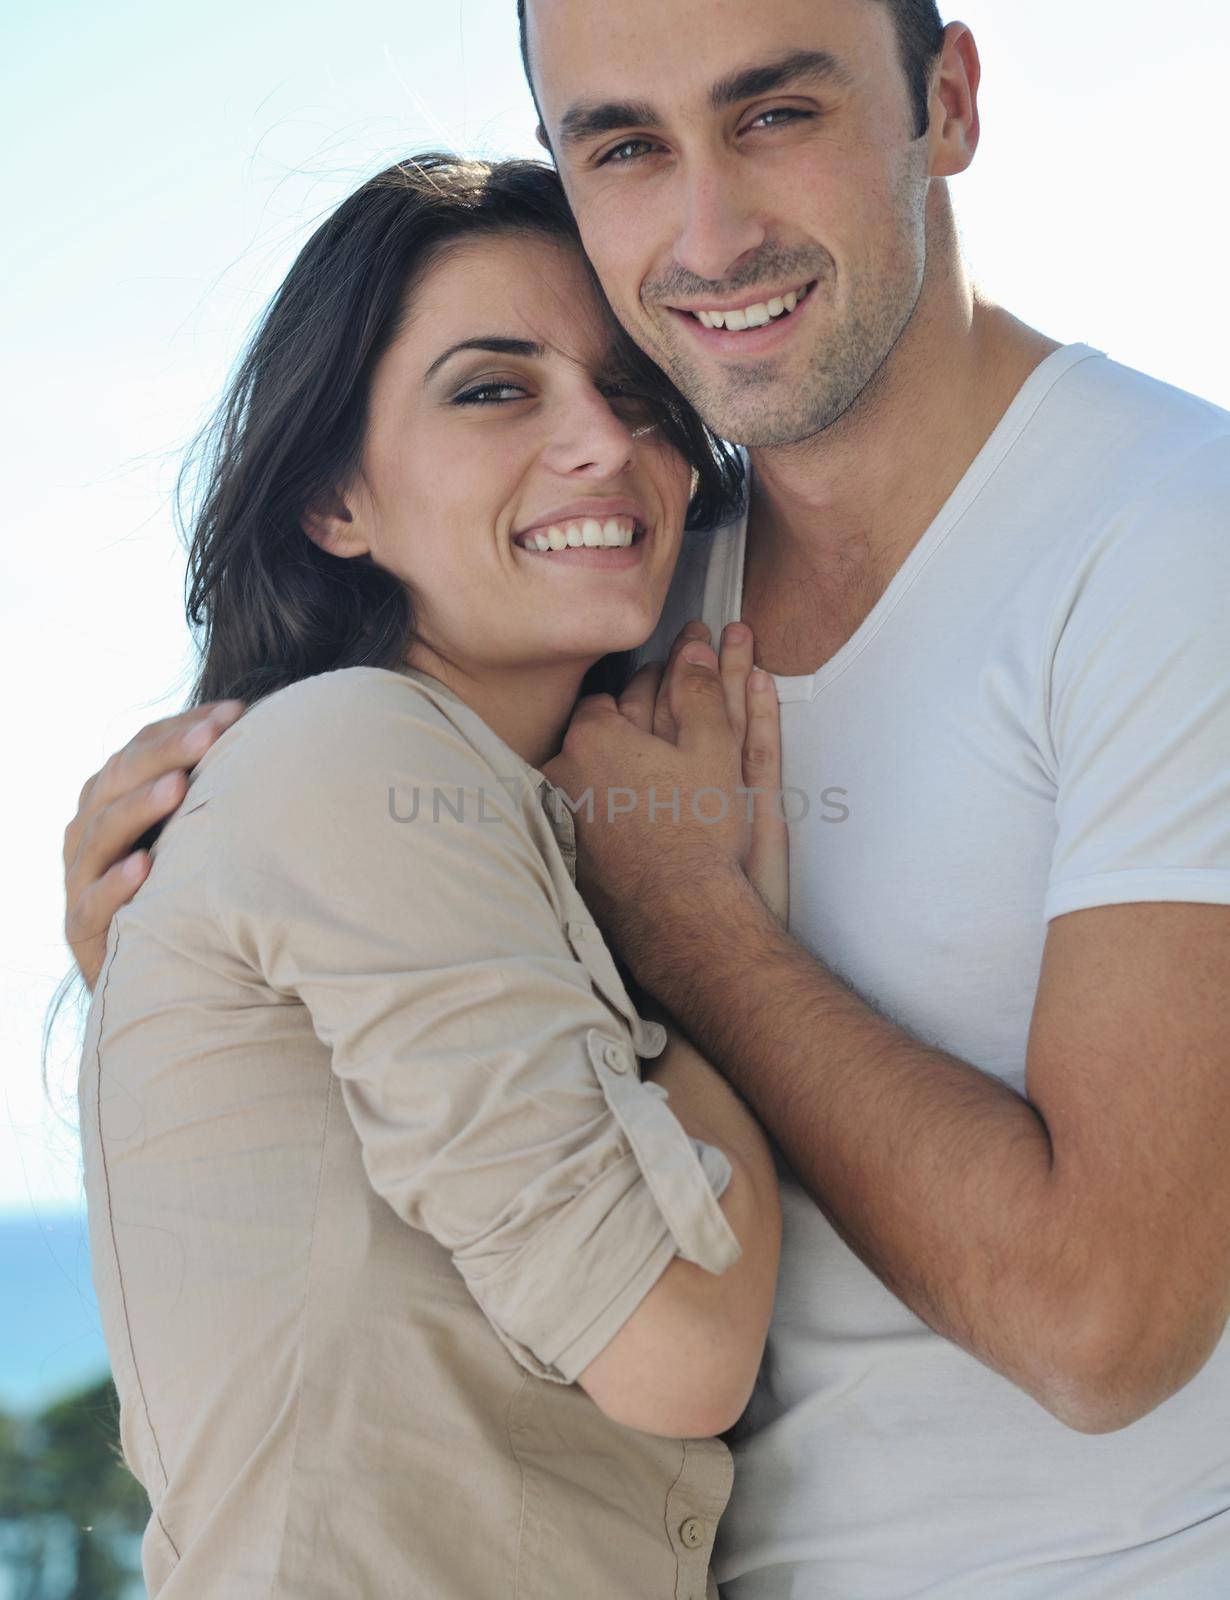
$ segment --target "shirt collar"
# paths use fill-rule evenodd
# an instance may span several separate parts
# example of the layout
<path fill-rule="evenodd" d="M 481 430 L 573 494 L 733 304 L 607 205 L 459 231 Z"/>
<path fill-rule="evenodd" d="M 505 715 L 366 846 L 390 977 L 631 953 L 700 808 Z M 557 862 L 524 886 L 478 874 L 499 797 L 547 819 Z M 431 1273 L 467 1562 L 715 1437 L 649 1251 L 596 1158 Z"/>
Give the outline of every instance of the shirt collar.
<path fill-rule="evenodd" d="M 518 772 L 535 792 L 552 828 L 569 874 L 575 884 L 576 878 L 576 840 L 574 815 L 563 794 L 543 773 L 529 763 L 490 728 L 491 737 L 497 740 L 516 767 Z M 430 693 L 463 707 L 472 716 L 479 716 L 454 690 L 439 679 L 421 669 L 400 662 L 395 670 L 417 682 Z"/>

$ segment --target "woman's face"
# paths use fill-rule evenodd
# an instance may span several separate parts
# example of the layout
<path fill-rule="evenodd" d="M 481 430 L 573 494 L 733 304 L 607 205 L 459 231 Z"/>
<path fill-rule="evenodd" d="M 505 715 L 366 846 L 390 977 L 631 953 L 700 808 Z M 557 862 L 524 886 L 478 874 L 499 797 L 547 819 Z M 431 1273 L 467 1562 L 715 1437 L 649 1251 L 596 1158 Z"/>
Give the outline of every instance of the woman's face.
<path fill-rule="evenodd" d="M 471 673 L 482 668 L 581 663 L 642 643 L 657 624 L 679 549 L 690 484 L 690 468 L 648 422 L 644 409 L 619 393 L 611 364 L 610 323 L 575 248 L 529 235 L 469 241 L 450 250 L 431 267 L 415 291 L 405 327 L 375 369 L 360 477 L 345 497 L 353 528 L 376 562 L 405 580 L 416 604 L 417 643 L 410 661 L 432 669 L 424 645 Z"/>

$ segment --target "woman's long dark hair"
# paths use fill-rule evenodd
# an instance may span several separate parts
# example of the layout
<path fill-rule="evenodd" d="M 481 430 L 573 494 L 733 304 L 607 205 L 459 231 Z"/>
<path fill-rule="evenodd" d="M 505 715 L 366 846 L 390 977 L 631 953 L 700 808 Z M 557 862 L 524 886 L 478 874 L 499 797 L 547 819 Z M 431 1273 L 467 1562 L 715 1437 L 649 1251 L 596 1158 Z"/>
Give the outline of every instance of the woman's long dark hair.
<path fill-rule="evenodd" d="M 403 659 L 414 637 L 413 601 L 403 582 L 365 556 L 338 558 L 317 547 L 300 525 L 307 508 L 353 475 L 361 459 L 370 386 L 375 366 L 396 337 L 415 285 L 443 247 L 473 237 L 518 234 L 563 241 L 581 250 L 577 229 L 555 172 L 541 163 L 517 160 L 489 163 L 430 151 L 398 163 L 362 185 L 310 237 L 263 316 L 212 421 L 198 439 L 181 479 L 180 512 L 188 543 L 187 614 L 203 655 L 189 704 L 232 698 L 253 702 L 285 685 L 328 670 L 354 665 L 391 666 Z M 700 474 L 688 515 L 688 526 L 709 526 L 728 514 L 742 492 L 741 466 L 736 453 L 714 436 L 664 375 L 611 319 L 623 378 L 646 403 L 665 436 Z M 626 677 L 629 652 L 608 654 L 587 673 L 581 692 L 618 691 Z M 185 512 L 191 484 L 196 506 Z"/>
<path fill-rule="evenodd" d="M 187 613 L 202 655 L 188 704 L 233 698 L 253 702 L 299 679 L 349 665 L 391 666 L 403 659 L 414 638 L 413 603 L 402 582 L 366 557 L 336 558 L 321 550 L 301 529 L 302 515 L 323 494 L 348 480 L 360 463 L 371 379 L 375 366 L 396 336 L 415 284 L 441 248 L 466 238 L 514 234 L 562 241 L 581 249 L 578 233 L 554 170 L 532 161 L 480 162 L 431 151 L 394 165 L 367 182 L 319 227 L 299 254 L 257 328 L 214 417 L 197 440 L 180 479 L 179 510 L 188 545 Z M 611 319 L 622 379 L 698 474 L 687 525 L 714 525 L 733 509 L 744 491 L 741 463 L 735 452 L 712 435 L 667 379 Z M 604 655 L 586 674 L 581 693 L 618 692 L 626 679 L 630 652 Z M 48 1049 L 59 1010 L 81 975 L 75 965 L 56 989 L 43 1023 L 42 1068 L 46 1093 Z M 148 847 L 162 830 L 159 822 L 134 847 Z"/>

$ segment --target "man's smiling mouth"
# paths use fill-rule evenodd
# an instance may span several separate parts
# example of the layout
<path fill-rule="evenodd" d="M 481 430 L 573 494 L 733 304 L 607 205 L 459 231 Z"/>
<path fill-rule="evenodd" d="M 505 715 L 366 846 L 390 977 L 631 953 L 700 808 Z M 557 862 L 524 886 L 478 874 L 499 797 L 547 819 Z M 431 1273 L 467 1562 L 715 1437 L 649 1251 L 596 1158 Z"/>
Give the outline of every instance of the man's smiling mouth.
<path fill-rule="evenodd" d="M 761 327 L 790 316 L 815 285 L 814 279 L 777 296 L 737 306 L 713 307 L 672 307 L 676 312 L 690 316 L 707 328 L 738 332 Z"/>

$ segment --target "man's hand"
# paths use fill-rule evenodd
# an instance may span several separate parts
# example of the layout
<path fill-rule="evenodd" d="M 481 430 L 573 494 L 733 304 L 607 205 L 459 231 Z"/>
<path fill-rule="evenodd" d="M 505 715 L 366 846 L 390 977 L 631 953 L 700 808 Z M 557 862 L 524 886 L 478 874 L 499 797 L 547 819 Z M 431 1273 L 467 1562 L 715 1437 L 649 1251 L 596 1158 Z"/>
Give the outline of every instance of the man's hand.
<path fill-rule="evenodd" d="M 86 781 L 80 793 L 77 812 L 65 830 L 63 851 L 66 899 L 65 936 L 89 988 L 93 988 L 101 969 L 109 926 L 115 912 L 132 898 L 150 870 L 149 850 L 137 847 L 145 834 L 165 821 L 184 799 L 188 774 L 221 733 L 243 714 L 243 701 L 212 702 L 145 726 Z"/>
<path fill-rule="evenodd" d="M 787 830 L 780 806 L 780 742 L 777 701 L 769 676 L 753 673 L 751 633 L 741 624 L 725 629 L 720 662 L 706 642 L 709 630 L 696 620 L 682 628 L 665 666 L 653 662 L 639 670 L 617 701 L 608 694 L 580 700 L 558 756 L 542 769 L 577 808 L 578 884 L 601 923 L 636 971 L 635 949 L 652 932 L 661 900 L 685 893 L 701 874 L 746 873 L 775 914 L 784 920 L 788 909 Z M 582 800 L 591 791 L 593 807 Z"/>

